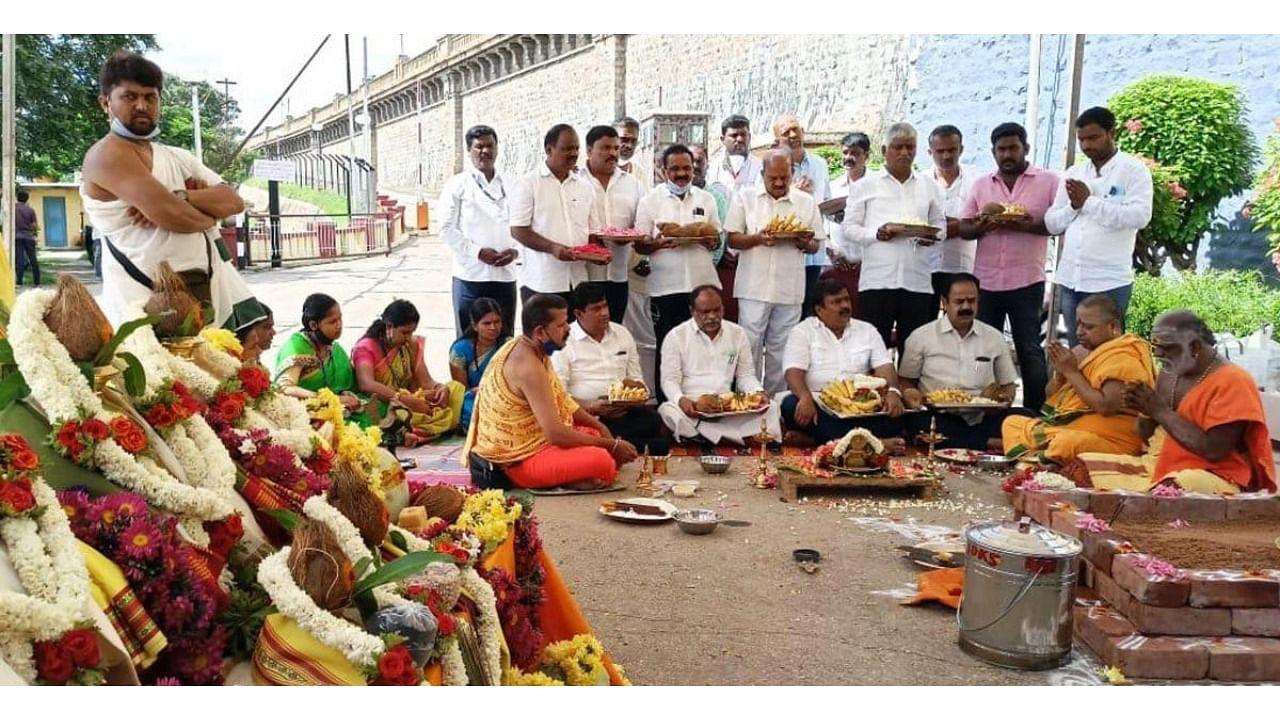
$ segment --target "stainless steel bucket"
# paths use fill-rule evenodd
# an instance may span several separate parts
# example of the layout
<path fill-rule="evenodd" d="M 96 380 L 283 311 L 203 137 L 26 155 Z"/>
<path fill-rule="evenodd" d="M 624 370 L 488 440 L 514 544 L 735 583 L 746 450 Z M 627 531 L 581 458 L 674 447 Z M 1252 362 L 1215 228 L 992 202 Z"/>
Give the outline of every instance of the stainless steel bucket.
<path fill-rule="evenodd" d="M 966 558 L 962 601 L 957 613 L 960 647 L 968 653 L 995 665 L 1020 669 L 1040 670 L 1058 667 L 1065 662 L 1072 645 L 1072 613 L 1078 570 L 1078 559 L 1083 547 L 1078 540 L 1033 523 L 1025 517 L 1021 522 L 994 522 L 977 525 L 966 530 Z"/>

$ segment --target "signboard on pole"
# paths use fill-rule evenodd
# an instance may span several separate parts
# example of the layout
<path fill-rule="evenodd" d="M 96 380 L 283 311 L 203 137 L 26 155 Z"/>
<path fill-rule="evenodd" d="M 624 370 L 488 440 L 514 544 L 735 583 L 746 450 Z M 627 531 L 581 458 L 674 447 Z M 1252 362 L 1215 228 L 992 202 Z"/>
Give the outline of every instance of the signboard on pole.
<path fill-rule="evenodd" d="M 275 181 L 289 183 L 295 183 L 295 163 L 291 160 L 273 160 L 257 159 L 253 161 L 251 172 L 252 177 Z"/>

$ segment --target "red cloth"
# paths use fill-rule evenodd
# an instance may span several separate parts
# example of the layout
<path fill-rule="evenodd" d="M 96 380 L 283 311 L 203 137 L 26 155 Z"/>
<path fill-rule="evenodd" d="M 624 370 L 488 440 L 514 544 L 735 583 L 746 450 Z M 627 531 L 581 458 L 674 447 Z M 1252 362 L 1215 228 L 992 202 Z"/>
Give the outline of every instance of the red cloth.
<path fill-rule="evenodd" d="M 617 466 L 610 452 L 603 448 L 589 446 L 570 448 L 550 446 L 507 468 L 505 472 L 518 487 L 530 489 L 544 489 L 587 480 L 598 480 L 611 485 L 617 476 Z M 575 430 L 587 434 L 599 436 L 599 432 L 591 428 L 578 426 Z"/>

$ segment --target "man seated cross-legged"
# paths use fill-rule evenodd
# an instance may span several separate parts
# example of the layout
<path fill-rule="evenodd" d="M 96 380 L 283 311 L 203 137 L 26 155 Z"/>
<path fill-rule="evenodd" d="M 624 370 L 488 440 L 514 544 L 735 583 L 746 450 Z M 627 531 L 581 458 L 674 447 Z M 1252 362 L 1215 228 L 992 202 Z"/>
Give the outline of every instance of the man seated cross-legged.
<path fill-rule="evenodd" d="M 632 444 L 615 436 L 571 397 L 552 368 L 549 356 L 564 347 L 569 335 L 568 304 L 558 295 L 536 294 L 525 303 L 522 313 L 522 335 L 507 342 L 494 357 L 477 390 L 472 422 L 463 455 L 475 478 L 479 475 L 487 486 L 500 471 L 517 487 L 537 489 L 565 486 L 576 489 L 607 487 L 614 482 L 619 466 L 635 459 L 638 453 Z"/>

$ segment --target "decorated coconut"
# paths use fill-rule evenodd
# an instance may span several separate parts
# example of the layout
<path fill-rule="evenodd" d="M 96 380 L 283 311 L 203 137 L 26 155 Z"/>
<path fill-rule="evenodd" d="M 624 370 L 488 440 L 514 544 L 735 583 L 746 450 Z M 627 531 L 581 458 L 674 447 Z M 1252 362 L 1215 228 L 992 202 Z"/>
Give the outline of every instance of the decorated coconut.
<path fill-rule="evenodd" d="M 362 539 L 367 546 L 374 547 L 381 545 L 387 534 L 389 525 L 389 512 L 386 506 L 374 493 L 370 487 L 367 479 L 348 461 L 342 459 L 333 470 L 331 483 L 327 496 L 328 502 L 352 522 L 360 532 Z"/>
<path fill-rule="evenodd" d="M 287 562 L 291 577 L 297 585 L 305 591 L 318 606 L 326 610 L 336 611 L 350 604 L 355 581 L 352 563 L 341 548 L 334 532 L 325 524 L 309 519 L 303 519 L 295 528 Z"/>
<path fill-rule="evenodd" d="M 61 344 L 66 347 L 72 359 L 78 362 L 92 362 L 99 351 L 113 336 L 112 326 L 85 286 L 71 275 L 64 274 L 59 276 L 55 295 L 44 317 L 45 322 Z"/>

